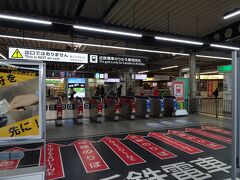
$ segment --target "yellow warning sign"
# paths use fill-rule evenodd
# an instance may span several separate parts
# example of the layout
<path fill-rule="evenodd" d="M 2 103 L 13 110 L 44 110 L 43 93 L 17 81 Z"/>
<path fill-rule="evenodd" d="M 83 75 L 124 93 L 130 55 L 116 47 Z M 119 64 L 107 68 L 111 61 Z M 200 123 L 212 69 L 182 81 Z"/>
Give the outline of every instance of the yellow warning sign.
<path fill-rule="evenodd" d="M 26 75 L 21 74 L 5 73 L 0 72 L 0 88 L 6 86 L 13 85 L 15 83 L 26 81 L 36 78 L 36 76 L 30 74 Z"/>
<path fill-rule="evenodd" d="M 40 116 L 36 115 L 32 117 L 24 120 L 20 121 L 14 123 L 1 128 L 0 129 L 0 139 L 3 138 L 12 138 L 22 136 L 20 137 L 27 136 L 35 136 L 39 135 L 39 117 Z"/>
<path fill-rule="evenodd" d="M 22 54 L 21 53 L 17 48 L 12 55 L 11 58 L 23 58 Z"/>

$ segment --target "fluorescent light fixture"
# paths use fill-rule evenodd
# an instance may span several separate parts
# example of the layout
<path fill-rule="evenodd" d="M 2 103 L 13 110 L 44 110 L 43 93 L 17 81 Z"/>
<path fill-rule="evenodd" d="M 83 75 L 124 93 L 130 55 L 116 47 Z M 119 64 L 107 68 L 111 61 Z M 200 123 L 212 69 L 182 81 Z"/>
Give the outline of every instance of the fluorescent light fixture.
<path fill-rule="evenodd" d="M 162 70 L 171 69 L 180 67 L 178 66 L 170 66 L 168 67 L 164 67 L 160 69 Z"/>
<path fill-rule="evenodd" d="M 196 57 L 204 58 L 217 59 L 230 60 L 232 60 L 232 58 L 222 57 L 216 56 L 212 56 L 202 55 L 198 54 L 200 55 L 196 55 Z"/>
<path fill-rule="evenodd" d="M 169 38 L 165 37 L 155 36 L 155 39 L 159 40 L 168 41 L 182 43 L 188 44 L 199 45 L 203 45 L 203 42 L 201 42 L 186 40 L 181 39 Z"/>
<path fill-rule="evenodd" d="M 129 36 L 138 37 L 142 37 L 142 34 L 134 33 L 120 31 L 112 30 L 105 29 L 92 27 L 77 25 L 73 25 L 74 28 L 77 29 L 91 31 L 105 33 L 113 34 L 122 35 Z"/>
<path fill-rule="evenodd" d="M 216 71 L 212 71 L 210 72 L 203 72 L 199 74 L 215 74 L 220 72 Z"/>
<path fill-rule="evenodd" d="M 183 68 L 182 71 L 189 71 L 191 69 L 187 68 Z"/>
<path fill-rule="evenodd" d="M 53 23 L 49 21 L 35 19 L 22 17 L 9 15 L 0 14 L 0 19 L 4 19 L 17 21 L 21 21 L 35 23 L 41 24 L 50 25 Z"/>
<path fill-rule="evenodd" d="M 2 59 L 7 59 L 4 55 L 0 53 L 0 57 L 4 58 Z"/>
<path fill-rule="evenodd" d="M 223 19 L 228 19 L 232 17 L 236 16 L 240 14 L 240 10 L 236 10 L 238 11 L 234 11 L 225 15 L 224 15 Z"/>
<path fill-rule="evenodd" d="M 76 70 L 78 70 L 84 67 L 84 64 L 83 64 L 79 66 Z"/>
<path fill-rule="evenodd" d="M 210 44 L 211 47 L 223 48 L 224 49 L 239 50 L 240 48 L 238 47 L 228 46 L 216 44 Z"/>
<path fill-rule="evenodd" d="M 131 48 L 127 47 L 113 46 L 97 44 L 92 44 L 76 42 L 65 41 L 57 40 L 46 39 L 36 38 L 23 37 L 19 36 L 1 35 L 0 33 L 0 39 L 1 37 L 3 38 L 18 39 L 22 40 L 37 41 L 48 42 L 55 43 L 66 44 L 81 45 L 94 47 L 107 48 L 114 49 L 118 49 L 134 51 L 145 52 L 161 54 L 182 55 L 180 56 L 189 56 L 189 54 L 185 53 L 170 52 L 166 51 L 151 50 L 145 49 Z"/>
<path fill-rule="evenodd" d="M 147 70 L 145 71 L 141 71 L 137 73 L 139 74 L 146 73 L 150 72 Z"/>

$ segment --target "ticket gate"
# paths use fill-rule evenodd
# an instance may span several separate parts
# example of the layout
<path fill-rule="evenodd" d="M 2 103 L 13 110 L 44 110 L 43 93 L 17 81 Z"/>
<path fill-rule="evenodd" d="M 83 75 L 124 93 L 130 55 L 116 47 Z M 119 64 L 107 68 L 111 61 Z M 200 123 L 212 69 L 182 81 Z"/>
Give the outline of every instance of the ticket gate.
<path fill-rule="evenodd" d="M 92 99 L 89 99 L 89 119 L 95 122 L 102 122 L 103 120 L 102 116 L 103 110 L 102 101 L 101 97 L 92 97 Z"/>
<path fill-rule="evenodd" d="M 175 115 L 175 112 L 178 108 L 177 102 L 175 97 L 173 96 L 164 96 L 164 116 L 166 116 L 170 117 Z"/>
<path fill-rule="evenodd" d="M 117 121 L 119 120 L 120 110 L 120 102 L 119 98 L 115 97 L 112 97 L 108 96 L 104 98 L 103 103 L 104 104 L 103 111 L 103 116 L 108 119 L 112 120 Z"/>
<path fill-rule="evenodd" d="M 55 120 L 55 124 L 59 126 L 62 125 L 62 120 L 72 119 L 74 123 L 78 124 L 82 124 L 84 120 L 86 122 L 87 122 L 91 120 L 93 121 L 100 122 L 102 121 L 101 116 L 102 118 L 102 105 L 101 98 L 97 98 L 95 97 L 91 99 L 89 98 L 81 98 L 77 97 L 76 100 L 70 101 L 67 100 L 63 101 L 57 97 L 55 101 L 51 100 L 50 99 L 47 103 L 46 110 L 46 120 Z"/>
<path fill-rule="evenodd" d="M 124 118 L 134 120 L 135 118 L 136 108 L 135 104 L 136 106 L 136 101 L 135 97 L 122 96 L 121 98 L 120 96 L 120 116 Z"/>
<path fill-rule="evenodd" d="M 62 121 L 63 117 L 62 119 L 63 114 L 62 101 L 61 97 L 56 97 L 56 114 L 55 125 L 58 126 L 62 126 Z"/>
<path fill-rule="evenodd" d="M 76 101 L 75 104 L 76 110 L 75 110 L 73 119 L 74 123 L 78 124 L 82 124 L 83 122 L 83 101 L 81 97 L 76 97 Z"/>
<path fill-rule="evenodd" d="M 156 118 L 163 117 L 164 109 L 164 98 L 160 96 L 151 96 L 149 97 L 151 106 L 150 107 L 150 116 Z"/>
<path fill-rule="evenodd" d="M 147 118 L 148 120 L 149 116 L 151 104 L 149 103 L 151 103 L 149 97 L 139 96 L 135 96 L 136 102 L 136 116 L 142 118 Z"/>

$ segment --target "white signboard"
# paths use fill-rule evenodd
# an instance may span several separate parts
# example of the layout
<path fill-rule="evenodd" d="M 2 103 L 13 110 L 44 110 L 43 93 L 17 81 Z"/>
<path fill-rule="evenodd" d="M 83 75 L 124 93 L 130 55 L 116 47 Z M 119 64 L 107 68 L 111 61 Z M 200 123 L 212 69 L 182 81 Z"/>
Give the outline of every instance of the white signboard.
<path fill-rule="evenodd" d="M 88 63 L 88 54 L 80 53 L 65 52 L 59 51 L 41 50 L 35 49 L 17 48 L 13 47 L 9 47 L 8 53 L 9 59 L 20 59 L 38 61 L 47 61 L 60 62 L 79 63 Z"/>

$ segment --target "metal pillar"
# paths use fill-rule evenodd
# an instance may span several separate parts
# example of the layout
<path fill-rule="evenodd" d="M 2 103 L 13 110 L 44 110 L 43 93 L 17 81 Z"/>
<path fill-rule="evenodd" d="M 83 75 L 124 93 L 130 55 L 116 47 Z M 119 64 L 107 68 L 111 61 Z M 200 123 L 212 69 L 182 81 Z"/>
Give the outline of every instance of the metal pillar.
<path fill-rule="evenodd" d="M 189 112 L 191 113 L 193 109 L 192 109 L 194 105 L 193 106 L 194 101 L 193 100 L 196 95 L 196 54 L 195 52 L 190 55 L 189 64 L 189 71 L 190 75 L 189 73 L 190 83 L 190 92 L 189 99 L 190 97 L 189 104 Z"/>
<path fill-rule="evenodd" d="M 237 175 L 239 175 L 240 169 L 240 138 L 239 140 L 240 134 L 240 110 L 239 112 L 240 106 L 240 98 L 239 94 L 240 90 L 240 56 L 239 58 L 240 51 L 238 52 L 236 51 L 232 53 L 232 63 L 233 67 L 232 82 L 232 140 L 233 138 L 232 147 L 232 172 L 232 179 L 237 179 Z"/>

